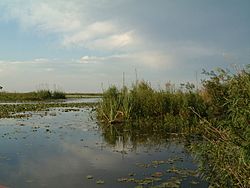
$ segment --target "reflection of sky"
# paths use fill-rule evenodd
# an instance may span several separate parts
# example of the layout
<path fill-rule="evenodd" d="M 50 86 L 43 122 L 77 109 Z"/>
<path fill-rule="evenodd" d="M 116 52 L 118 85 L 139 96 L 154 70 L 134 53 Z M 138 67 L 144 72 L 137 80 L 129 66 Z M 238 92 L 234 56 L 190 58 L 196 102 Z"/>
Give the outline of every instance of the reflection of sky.
<path fill-rule="evenodd" d="M 92 97 L 90 98 L 71 98 L 63 100 L 47 101 L 43 101 L 43 103 L 96 103 L 100 101 L 102 99 L 99 97 L 95 97 L 97 98 Z M 36 104 L 41 102 L 37 101 L 39 102 L 35 101 L 26 101 L 24 102 L 0 102 L 0 105 L 9 104 Z"/>
<path fill-rule="evenodd" d="M 143 163 L 148 163 L 153 160 L 165 160 L 169 158 L 179 156 L 186 157 L 184 162 L 175 165 L 184 166 L 191 169 L 195 167 L 190 158 L 183 150 L 183 146 L 176 143 L 169 144 L 167 148 L 162 148 L 161 152 L 152 150 L 151 152 L 145 151 L 145 147 L 141 147 L 137 152 L 129 152 L 123 155 L 118 152 L 112 152 L 119 146 L 111 147 L 104 143 L 100 133 L 94 121 L 90 120 L 88 114 L 89 111 L 85 110 L 78 112 L 68 112 L 66 113 L 56 110 L 57 116 L 48 116 L 42 117 L 35 115 L 28 119 L 2 119 L 0 122 L 0 183 L 12 187 L 96 187 L 95 180 L 87 180 L 86 175 L 90 174 L 97 178 L 104 179 L 106 183 L 101 187 L 126 187 L 130 184 L 119 184 L 115 181 L 118 177 L 127 176 L 128 173 L 135 172 L 139 175 L 145 173 L 145 169 L 138 168 L 135 164 L 138 162 Z M 165 166 L 165 168 L 169 168 L 171 166 Z M 161 171 L 166 169 L 157 169 Z M 149 170 L 149 174 L 153 172 Z"/>

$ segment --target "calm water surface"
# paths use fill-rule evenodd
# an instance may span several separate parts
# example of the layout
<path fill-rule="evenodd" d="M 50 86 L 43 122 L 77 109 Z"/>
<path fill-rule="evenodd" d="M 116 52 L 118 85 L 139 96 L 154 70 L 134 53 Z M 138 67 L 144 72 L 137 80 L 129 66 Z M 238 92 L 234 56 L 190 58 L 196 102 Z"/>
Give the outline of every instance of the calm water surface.
<path fill-rule="evenodd" d="M 0 105 L 4 105 L 6 104 L 10 105 L 25 104 L 30 104 L 47 103 L 96 103 L 100 102 L 101 98 L 102 97 L 93 97 L 89 98 L 85 97 L 87 98 L 75 98 L 61 99 L 49 101 L 32 101 L 16 102 L 0 102 Z"/>
<path fill-rule="evenodd" d="M 197 166 L 188 152 L 186 151 L 183 143 L 177 140 L 169 139 L 164 135 L 155 134 L 152 132 L 125 130 L 110 127 L 103 130 L 97 125 L 94 112 L 87 108 L 79 109 L 66 110 L 62 108 L 56 108 L 46 112 L 34 113 L 32 117 L 23 119 L 0 119 L 0 186 L 3 185 L 7 187 L 22 187 L 26 188 L 54 187 L 66 188 L 71 187 L 88 187 L 92 188 L 99 187 L 107 188 L 126 187 L 136 187 L 135 179 L 142 182 L 146 177 L 157 176 L 157 181 L 147 185 L 143 185 L 143 187 L 149 187 L 161 184 L 174 177 L 178 177 L 179 187 L 208 187 L 208 184 L 202 180 L 196 172 Z M 97 180 L 103 180 L 102 184 L 97 184 Z M 85 178 L 89 175 L 92 176 L 92 179 Z M 175 169 L 181 169 L 181 172 Z"/>

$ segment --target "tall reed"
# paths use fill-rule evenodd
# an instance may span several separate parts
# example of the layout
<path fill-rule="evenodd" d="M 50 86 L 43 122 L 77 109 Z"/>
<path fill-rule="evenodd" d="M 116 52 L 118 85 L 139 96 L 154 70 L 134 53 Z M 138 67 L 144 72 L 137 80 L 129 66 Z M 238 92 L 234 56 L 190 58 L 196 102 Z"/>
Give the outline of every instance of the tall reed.
<path fill-rule="evenodd" d="M 187 83 L 181 88 L 176 88 L 168 83 L 166 90 L 154 90 L 148 82 L 140 81 L 133 85 L 131 89 L 125 87 L 119 90 L 117 87 L 113 86 L 104 92 L 102 100 L 98 109 L 98 117 L 104 121 L 111 123 L 120 123 L 126 121 L 146 121 L 153 120 L 161 122 L 161 127 L 166 127 L 166 131 L 188 133 L 186 137 L 197 138 L 191 142 L 191 146 L 197 157 L 201 162 L 201 169 L 204 169 L 206 176 L 212 185 L 216 187 L 250 187 L 250 64 L 243 69 L 230 71 L 222 69 L 217 69 L 217 71 L 205 72 L 203 73 L 209 77 L 202 82 L 202 89 L 196 91 L 193 84 Z M 152 126 L 157 126 L 157 124 L 152 124 Z M 198 138 L 198 142 L 194 141 Z"/>
<path fill-rule="evenodd" d="M 187 121 L 187 124 L 193 124 L 197 119 L 197 117 L 192 115 L 190 109 L 191 108 L 195 109 L 198 113 L 205 114 L 205 108 L 204 104 L 200 95 L 191 90 L 185 91 L 179 90 L 175 92 L 168 90 L 154 90 L 150 85 L 150 83 L 144 81 L 140 81 L 133 85 L 131 89 L 124 87 L 119 90 L 117 87 L 113 86 L 108 89 L 103 93 L 103 97 L 98 110 L 98 117 L 104 121 L 112 123 L 117 122 L 140 120 L 153 119 L 162 120 L 166 120 L 171 116 L 180 118 L 180 120 Z"/>

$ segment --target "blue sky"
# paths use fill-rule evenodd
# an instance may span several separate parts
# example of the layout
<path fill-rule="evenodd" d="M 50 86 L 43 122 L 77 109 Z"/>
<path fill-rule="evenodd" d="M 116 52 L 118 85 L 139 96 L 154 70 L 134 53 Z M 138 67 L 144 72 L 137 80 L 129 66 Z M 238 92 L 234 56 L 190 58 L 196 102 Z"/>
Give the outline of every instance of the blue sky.
<path fill-rule="evenodd" d="M 7 91 L 30 91 L 46 87 L 53 89 L 55 85 L 67 92 L 94 92 L 101 91 L 102 87 L 107 88 L 110 84 L 122 85 L 122 76 L 124 71 L 126 84 L 130 85 L 135 79 L 135 68 L 139 78 L 150 81 L 154 87 L 162 86 L 170 80 L 174 83 L 195 82 L 195 76 L 197 72 L 200 80 L 202 67 L 209 70 L 219 67 L 229 68 L 233 65 L 242 66 L 250 63 L 250 0 L 209 0 L 205 1 L 197 0 L 84 0 L 0 0 L 0 83 Z"/>

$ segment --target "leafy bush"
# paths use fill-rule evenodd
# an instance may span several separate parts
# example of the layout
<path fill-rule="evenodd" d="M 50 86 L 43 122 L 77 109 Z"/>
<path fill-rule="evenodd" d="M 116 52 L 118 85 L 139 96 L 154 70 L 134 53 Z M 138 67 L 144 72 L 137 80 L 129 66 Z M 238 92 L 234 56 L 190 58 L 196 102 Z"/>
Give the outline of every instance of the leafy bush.
<path fill-rule="evenodd" d="M 249 66 L 247 68 L 237 72 L 231 72 L 228 70 L 219 69 L 215 72 L 205 73 L 211 78 L 203 82 L 204 89 L 206 93 L 206 99 L 205 101 L 208 107 L 207 116 L 202 116 L 202 123 L 200 127 L 200 130 L 206 142 L 197 144 L 194 148 L 198 151 L 200 157 L 203 162 L 202 166 L 209 175 L 208 178 L 215 186 L 222 187 L 250 187 L 250 108 L 250 71 Z"/>

